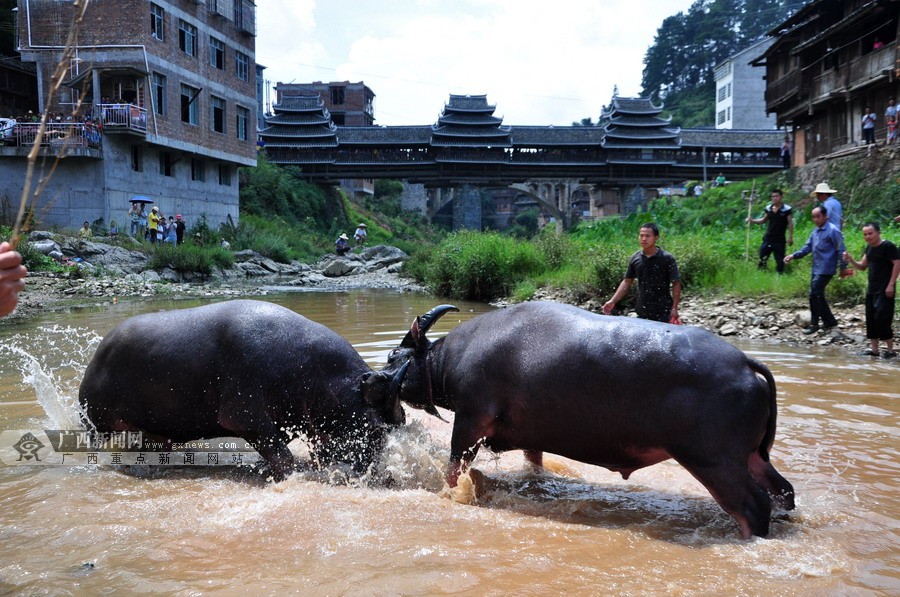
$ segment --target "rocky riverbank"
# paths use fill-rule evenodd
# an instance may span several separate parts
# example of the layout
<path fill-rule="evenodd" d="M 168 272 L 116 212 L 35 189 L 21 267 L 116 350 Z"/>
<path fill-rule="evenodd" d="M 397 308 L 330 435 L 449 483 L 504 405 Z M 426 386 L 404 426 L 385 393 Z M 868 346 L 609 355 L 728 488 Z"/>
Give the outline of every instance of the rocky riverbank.
<path fill-rule="evenodd" d="M 400 276 L 399 271 L 407 255 L 397 248 L 380 245 L 341 257 L 330 255 L 312 265 L 295 262 L 288 264 L 278 263 L 251 251 L 235 252 L 235 265 L 227 270 L 216 270 L 210 276 L 185 275 L 168 268 L 159 271 L 147 270 L 147 256 L 142 252 L 96 242 L 84 242 L 35 233 L 35 243 L 44 242 L 43 250 L 56 251 L 83 260 L 64 273 L 31 273 L 14 317 L 28 317 L 47 310 L 110 303 L 125 297 L 223 298 L 257 296 L 290 289 L 311 288 L 322 290 L 340 290 L 358 288 L 384 288 L 423 293 L 425 289 L 411 280 Z M 682 303 L 681 313 L 683 324 L 703 327 L 721 336 L 745 338 L 804 346 L 833 346 L 856 352 L 866 347 L 863 306 L 833 305 L 840 326 L 835 330 L 805 336 L 801 330 L 809 323 L 809 312 L 803 302 L 777 303 L 764 299 L 697 297 L 687 293 Z M 602 303 L 596 300 L 580 301 L 562 291 L 549 291 L 541 289 L 534 300 L 553 300 L 572 304 L 600 313 Z"/>

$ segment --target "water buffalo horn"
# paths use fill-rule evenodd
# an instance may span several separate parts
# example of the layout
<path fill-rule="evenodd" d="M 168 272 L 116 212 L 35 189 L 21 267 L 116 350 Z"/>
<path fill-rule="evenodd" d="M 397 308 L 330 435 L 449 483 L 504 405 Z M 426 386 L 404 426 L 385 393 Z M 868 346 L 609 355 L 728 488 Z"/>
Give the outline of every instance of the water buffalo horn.
<path fill-rule="evenodd" d="M 402 365 L 400 369 L 391 381 L 389 388 L 388 396 L 392 398 L 398 395 L 402 382 L 411 361 L 407 361 Z"/>
<path fill-rule="evenodd" d="M 427 413 L 434 416 L 442 421 L 449 422 L 443 418 L 437 410 L 433 403 L 430 402 L 424 406 L 423 410 Z"/>
<path fill-rule="evenodd" d="M 418 333 L 419 337 L 423 338 L 434 324 L 444 315 L 449 312 L 459 312 L 459 309 L 453 305 L 446 304 L 435 307 L 425 314 L 417 318 L 412 327 L 403 340 L 400 345 L 401 347 L 412 348 L 417 346 L 417 338 L 413 335 L 413 331 L 418 326 Z"/>

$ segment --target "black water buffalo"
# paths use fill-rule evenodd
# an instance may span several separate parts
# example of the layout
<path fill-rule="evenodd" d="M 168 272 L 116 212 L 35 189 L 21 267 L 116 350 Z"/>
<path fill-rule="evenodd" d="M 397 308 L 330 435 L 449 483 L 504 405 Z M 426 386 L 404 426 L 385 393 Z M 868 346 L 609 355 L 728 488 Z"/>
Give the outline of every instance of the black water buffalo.
<path fill-rule="evenodd" d="M 266 302 L 239 300 L 180 310 L 139 315 L 122 323 L 103 339 L 85 373 L 78 397 L 89 427 L 101 431 L 138 431 L 175 442 L 218 437 L 240 437 L 251 443 L 270 466 L 273 477 L 279 480 L 294 470 L 295 461 L 287 445 L 297 431 L 307 436 L 314 459 L 320 462 L 351 462 L 357 470 L 366 470 L 382 446 L 387 425 L 401 425 L 406 421 L 398 397 L 400 377 L 373 372 L 349 343 L 335 332 L 286 308 Z"/>
<path fill-rule="evenodd" d="M 673 457 L 706 487 L 722 508 L 736 519 L 745 538 L 768 533 L 772 497 L 789 510 L 794 506 L 793 488 L 768 461 L 776 429 L 776 391 L 774 378 L 765 366 L 707 331 L 642 320 L 598 315 L 572 306 L 545 302 L 530 302 L 481 315 L 453 329 L 446 337 L 430 343 L 425 334 L 439 317 L 457 308 L 445 304 L 416 319 L 400 346 L 391 352 L 384 372 L 393 373 L 409 365 L 401 386 L 400 400 L 439 416 L 436 405 L 455 412 L 447 482 L 453 487 L 463 467 L 469 464 L 482 444 L 496 452 L 522 448 L 530 461 L 540 466 L 543 450 L 618 472 L 626 479 L 636 470 Z"/>

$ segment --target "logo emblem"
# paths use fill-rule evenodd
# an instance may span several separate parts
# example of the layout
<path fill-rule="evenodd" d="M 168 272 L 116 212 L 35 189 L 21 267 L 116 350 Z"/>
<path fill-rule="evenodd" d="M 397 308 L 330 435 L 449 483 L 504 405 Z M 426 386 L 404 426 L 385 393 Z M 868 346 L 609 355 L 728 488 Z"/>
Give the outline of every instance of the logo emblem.
<path fill-rule="evenodd" d="M 33 459 L 38 462 L 41 461 L 38 455 L 40 449 L 45 447 L 43 443 L 39 440 L 30 432 L 23 435 L 13 447 L 19 454 L 18 462 L 25 460 L 28 461 Z"/>

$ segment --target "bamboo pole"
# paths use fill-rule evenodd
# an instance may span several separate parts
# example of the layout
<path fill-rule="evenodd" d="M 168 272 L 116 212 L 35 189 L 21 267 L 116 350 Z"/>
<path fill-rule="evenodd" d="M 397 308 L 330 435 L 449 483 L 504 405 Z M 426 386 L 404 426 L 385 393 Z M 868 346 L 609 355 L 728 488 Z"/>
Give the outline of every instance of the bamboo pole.
<path fill-rule="evenodd" d="M 752 204 L 755 192 L 755 179 L 752 184 L 748 200 L 748 204 L 746 226 L 745 261 L 749 261 L 750 231 L 750 228 L 752 212 Z"/>

